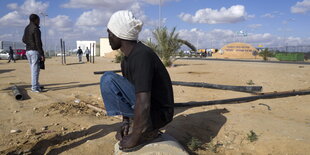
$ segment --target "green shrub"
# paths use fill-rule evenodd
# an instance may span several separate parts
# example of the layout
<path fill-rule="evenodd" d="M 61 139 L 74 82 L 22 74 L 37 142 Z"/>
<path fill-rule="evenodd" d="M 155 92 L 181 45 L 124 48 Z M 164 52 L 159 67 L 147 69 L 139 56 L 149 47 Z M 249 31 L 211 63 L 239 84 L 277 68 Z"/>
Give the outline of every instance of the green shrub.
<path fill-rule="evenodd" d="M 194 151 L 202 147 L 202 142 L 198 139 L 194 137 L 193 136 L 187 144 L 188 148 L 193 151 Z"/>
<path fill-rule="evenodd" d="M 257 140 L 258 140 L 258 136 L 252 129 L 248 135 L 247 133 L 247 140 L 251 141 L 249 142 L 253 142 Z"/>
<path fill-rule="evenodd" d="M 115 56 L 115 63 L 120 63 L 124 58 L 124 53 L 120 51 L 118 51 L 118 52 Z"/>

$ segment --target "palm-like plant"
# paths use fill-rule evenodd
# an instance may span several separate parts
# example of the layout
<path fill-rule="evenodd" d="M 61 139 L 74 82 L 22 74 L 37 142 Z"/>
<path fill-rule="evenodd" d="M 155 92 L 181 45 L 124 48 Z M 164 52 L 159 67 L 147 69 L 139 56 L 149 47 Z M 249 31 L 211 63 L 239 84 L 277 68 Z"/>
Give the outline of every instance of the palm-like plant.
<path fill-rule="evenodd" d="M 171 66 L 173 61 L 173 59 L 176 55 L 181 46 L 184 45 L 185 45 L 192 49 L 190 50 L 196 51 L 196 48 L 189 42 L 185 40 L 183 40 L 179 38 L 179 34 L 175 32 L 176 28 L 172 28 L 174 29 L 169 33 L 166 27 L 161 27 L 163 28 L 157 28 L 153 33 L 154 37 L 156 41 L 156 44 L 151 42 L 152 41 L 147 41 L 146 44 L 155 51 L 162 60 L 165 66 Z"/>
<path fill-rule="evenodd" d="M 269 59 L 267 58 L 273 56 L 273 53 L 268 50 L 268 48 L 266 48 L 262 50 L 259 54 L 262 58 L 263 56 L 263 60 L 266 61 Z"/>

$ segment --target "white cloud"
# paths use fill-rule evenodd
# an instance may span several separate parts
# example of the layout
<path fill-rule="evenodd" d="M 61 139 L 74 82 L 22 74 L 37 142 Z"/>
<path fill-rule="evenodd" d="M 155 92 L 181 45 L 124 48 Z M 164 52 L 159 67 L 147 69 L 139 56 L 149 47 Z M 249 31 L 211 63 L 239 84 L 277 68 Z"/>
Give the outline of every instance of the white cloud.
<path fill-rule="evenodd" d="M 14 12 L 11 12 L 7 14 L 0 18 L 0 25 L 3 26 L 25 26 L 28 22 L 24 19 L 22 17 L 17 11 L 12 11 Z"/>
<path fill-rule="evenodd" d="M 59 15 L 55 17 L 50 19 L 47 19 L 46 24 L 48 27 L 54 29 L 58 31 L 67 31 L 71 29 L 72 29 L 73 23 L 70 18 L 69 16 L 63 15 Z"/>
<path fill-rule="evenodd" d="M 138 3 L 142 2 L 154 5 L 158 5 L 160 1 L 160 0 L 113 0 L 115 1 L 109 0 L 70 0 L 69 2 L 62 5 L 62 7 L 67 8 L 105 8 L 111 10 L 119 10 L 119 8 L 123 8 L 127 6 L 129 6 L 133 3 Z M 180 1 L 178 0 L 161 0 L 161 5 L 162 4 L 173 1 Z"/>
<path fill-rule="evenodd" d="M 155 5 L 159 5 L 159 2 L 161 1 L 161 4 L 163 4 L 167 2 L 175 1 L 179 1 L 179 0 L 141 0 L 143 1 L 150 4 Z"/>
<path fill-rule="evenodd" d="M 223 7 L 219 10 L 214 10 L 210 8 L 201 9 L 197 11 L 196 11 L 195 15 L 193 15 L 185 13 L 181 13 L 179 16 L 183 21 L 194 23 L 201 23 L 212 24 L 231 23 L 235 23 L 243 21 L 250 17 L 253 18 L 254 16 L 252 15 L 248 16 L 243 5 L 234 5 L 227 9 L 228 8 Z"/>
<path fill-rule="evenodd" d="M 70 0 L 69 2 L 62 5 L 62 7 L 69 8 L 104 8 L 110 10 L 120 10 L 118 9 L 123 8 L 127 6 L 128 6 L 134 2 L 136 1 L 134 0 L 98 0 Z"/>
<path fill-rule="evenodd" d="M 302 2 L 298 2 L 293 6 L 291 8 L 291 12 L 294 13 L 305 13 L 309 11 L 310 11 L 310 0 L 303 0 Z"/>
<path fill-rule="evenodd" d="M 49 4 L 48 2 L 42 2 L 38 1 L 38 2 L 35 0 L 25 0 L 25 1 L 20 7 L 18 11 L 19 11 L 24 14 L 27 15 L 29 15 L 33 13 L 40 14 L 42 12 L 46 12 L 47 8 L 48 8 Z"/>
<path fill-rule="evenodd" d="M 186 29 L 178 30 L 177 32 L 179 33 L 179 37 L 188 41 L 199 48 L 220 48 L 229 43 L 236 42 L 245 42 L 250 44 L 254 46 L 255 47 L 261 44 L 265 47 L 282 47 L 286 46 L 286 42 L 290 44 L 287 44 L 291 46 L 298 45 L 309 45 L 310 38 L 290 37 L 285 38 L 276 36 L 269 33 L 255 34 L 257 33 L 248 33 L 247 37 L 242 36 L 238 36 L 235 31 L 227 29 L 216 29 L 209 31 L 205 31 L 194 28 L 190 30 Z"/>
<path fill-rule="evenodd" d="M 247 26 L 250 28 L 255 29 L 256 29 L 263 26 L 261 25 L 263 24 L 252 24 Z"/>
<path fill-rule="evenodd" d="M 7 9 L 8 8 L 12 10 L 16 10 L 18 8 L 18 4 L 16 3 L 11 3 L 7 5 Z"/>
<path fill-rule="evenodd" d="M 8 38 L 12 38 L 13 36 L 13 34 L 4 34 L 0 35 L 0 40 L 8 40 Z"/>
<path fill-rule="evenodd" d="M 25 2 L 20 6 L 19 7 L 17 3 L 11 3 L 6 6 L 13 11 L 7 14 L 0 18 L 0 25 L 5 26 L 24 26 L 28 24 L 28 17 L 31 13 L 35 13 L 38 14 L 41 12 L 45 12 L 47 9 L 49 5 L 48 3 L 41 2 L 34 0 L 25 0 Z"/>
<path fill-rule="evenodd" d="M 274 18 L 276 16 L 270 13 L 265 13 L 267 14 L 262 15 L 262 17 L 267 18 Z"/>
<path fill-rule="evenodd" d="M 106 26 L 108 20 L 112 14 L 113 13 L 103 11 L 96 9 L 91 10 L 93 11 L 87 11 L 82 13 L 82 14 L 77 20 L 76 25 L 79 26 Z"/>

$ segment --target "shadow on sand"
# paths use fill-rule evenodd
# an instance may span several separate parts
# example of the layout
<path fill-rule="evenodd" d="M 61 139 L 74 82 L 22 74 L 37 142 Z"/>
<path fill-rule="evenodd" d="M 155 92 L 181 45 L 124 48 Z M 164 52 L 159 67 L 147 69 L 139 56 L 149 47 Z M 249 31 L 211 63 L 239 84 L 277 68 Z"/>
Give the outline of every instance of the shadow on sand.
<path fill-rule="evenodd" d="M 3 73 L 15 71 L 15 69 L 1 69 L 0 72 L 1 75 Z"/>
<path fill-rule="evenodd" d="M 72 132 L 65 135 L 56 135 L 56 136 L 49 139 L 45 139 L 38 142 L 33 146 L 26 152 L 22 152 L 22 150 L 16 150 L 6 153 L 13 155 L 13 154 L 17 154 L 21 152 L 23 153 L 36 155 L 41 154 L 51 155 L 60 154 L 66 151 L 79 146 L 85 143 L 89 140 L 99 139 L 100 138 L 105 136 L 114 131 L 118 127 L 119 127 L 121 123 L 114 123 L 116 124 L 108 125 L 97 125 L 93 126 L 88 129 L 80 131 Z M 59 148 L 59 144 L 63 144 L 65 145 L 61 145 Z"/>
<path fill-rule="evenodd" d="M 217 109 L 186 115 L 180 115 L 174 118 L 172 122 L 165 127 L 166 131 L 165 133 L 167 133 L 177 139 L 185 148 L 185 149 L 193 154 L 187 146 L 187 143 L 194 137 L 200 140 L 203 144 L 211 142 L 214 137 L 216 137 L 223 125 L 227 122 L 227 118 L 222 114 L 230 112 L 228 110 L 224 108 L 225 109 Z M 176 110 L 175 108 L 175 113 L 179 113 L 189 108 L 177 108 Z"/>
<path fill-rule="evenodd" d="M 48 84 L 44 84 L 44 87 L 48 89 L 50 89 L 47 87 L 52 86 L 63 85 L 67 85 L 79 83 L 80 82 L 69 82 L 67 83 L 62 83 Z M 15 84 L 16 85 L 17 85 L 19 89 L 22 89 L 31 88 L 31 85 L 27 85 L 23 84 L 25 85 Z M 3 89 L 1 90 L 11 90 L 11 85 L 10 87 Z"/>
<path fill-rule="evenodd" d="M 227 120 L 223 113 L 230 112 L 225 109 L 217 109 L 213 110 L 186 115 L 180 115 L 174 118 L 172 122 L 167 125 L 164 129 L 165 129 L 167 133 L 175 138 L 184 146 L 186 150 L 192 154 L 196 154 L 187 147 L 187 143 L 190 141 L 192 137 L 198 138 L 203 144 L 208 143 L 215 137 L 216 137 L 220 130 Z M 85 130 L 73 132 L 69 133 L 65 135 L 57 135 L 51 138 L 42 140 L 30 146 L 31 148 L 20 147 L 13 149 L 13 148 L 6 154 L 16 154 L 20 153 L 33 154 L 45 154 L 49 155 L 60 154 L 66 151 L 79 146 L 85 143 L 90 140 L 98 139 L 107 135 L 112 132 L 116 131 L 120 127 L 121 123 L 116 123 L 109 125 L 95 125 Z M 188 108 L 178 108 L 175 113 L 180 113 Z M 28 150 L 27 152 L 23 152 L 24 150 Z"/>

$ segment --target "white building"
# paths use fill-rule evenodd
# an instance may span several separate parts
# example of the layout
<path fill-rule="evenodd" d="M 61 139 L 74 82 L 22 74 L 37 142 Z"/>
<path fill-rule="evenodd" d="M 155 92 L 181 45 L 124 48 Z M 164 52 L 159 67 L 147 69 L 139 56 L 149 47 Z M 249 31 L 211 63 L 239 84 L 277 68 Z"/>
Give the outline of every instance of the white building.
<path fill-rule="evenodd" d="M 111 53 L 113 50 L 112 51 L 111 47 L 109 43 L 109 39 L 107 38 L 100 38 L 100 56 L 106 56 L 106 54 Z"/>

